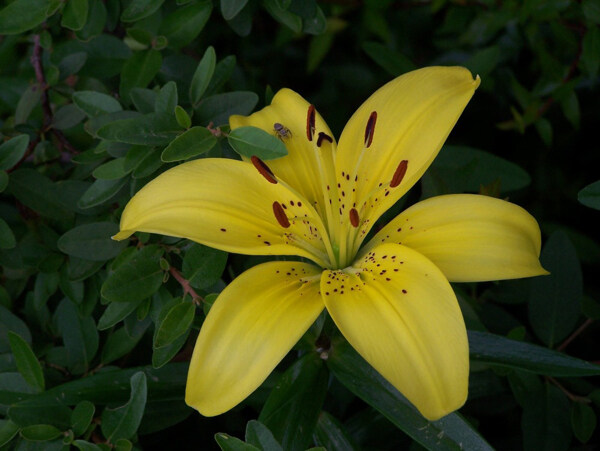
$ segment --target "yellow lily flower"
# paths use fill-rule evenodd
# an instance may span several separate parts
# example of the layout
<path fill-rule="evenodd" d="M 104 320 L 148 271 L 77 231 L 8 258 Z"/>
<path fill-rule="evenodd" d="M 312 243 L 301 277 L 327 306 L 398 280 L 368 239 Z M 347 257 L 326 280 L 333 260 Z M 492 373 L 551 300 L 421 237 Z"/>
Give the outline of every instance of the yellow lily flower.
<path fill-rule="evenodd" d="M 206 416 L 218 415 L 237 405 L 256 389 L 326 308 L 346 340 L 384 377 L 410 400 L 425 417 L 433 421 L 461 407 L 467 396 L 469 364 L 467 335 L 461 312 L 449 281 L 482 281 L 534 276 L 546 273 L 539 263 L 541 235 L 535 219 L 519 206 L 495 198 L 466 194 L 433 197 L 407 209 L 360 247 L 377 219 L 417 182 L 433 160 L 480 82 L 467 69 L 456 67 L 429 67 L 402 75 L 375 92 L 349 120 L 338 143 L 316 109 L 295 92 L 284 88 L 275 95 L 271 105 L 247 117 L 231 116 L 230 127 L 254 126 L 278 136 L 286 145 L 289 155 L 266 163 L 254 157 L 247 161 L 208 158 L 187 162 L 165 172 L 140 190 L 125 207 L 116 239 L 125 239 L 137 230 L 185 238 L 229 252 L 258 255 L 297 255 L 315 263 L 274 261 L 258 265 L 238 276 L 218 297 L 201 328 L 190 364 L 185 401 Z"/>

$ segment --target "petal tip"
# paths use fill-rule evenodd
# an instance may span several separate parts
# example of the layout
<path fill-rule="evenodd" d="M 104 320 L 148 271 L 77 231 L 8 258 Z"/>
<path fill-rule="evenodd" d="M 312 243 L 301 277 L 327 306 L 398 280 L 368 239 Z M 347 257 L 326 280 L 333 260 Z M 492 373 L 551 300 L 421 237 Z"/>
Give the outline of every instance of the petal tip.
<path fill-rule="evenodd" d="M 474 79 L 473 81 L 474 85 L 474 87 L 476 90 L 479 86 L 481 82 L 481 79 L 479 75 L 477 74 Z"/>
<path fill-rule="evenodd" d="M 112 240 L 116 241 L 120 241 L 128 238 L 135 232 L 132 230 L 121 230 L 116 234 L 112 236 L 111 237 Z"/>

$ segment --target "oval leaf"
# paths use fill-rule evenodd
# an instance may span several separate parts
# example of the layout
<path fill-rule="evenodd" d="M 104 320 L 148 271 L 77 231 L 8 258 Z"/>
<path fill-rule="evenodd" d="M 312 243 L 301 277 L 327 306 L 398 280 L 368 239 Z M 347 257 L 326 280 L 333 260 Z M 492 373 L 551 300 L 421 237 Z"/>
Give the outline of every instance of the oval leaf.
<path fill-rule="evenodd" d="M 161 155 L 162 162 L 171 162 L 188 159 L 192 157 L 200 155 L 209 151 L 217 144 L 217 139 L 209 130 L 203 127 L 196 126 L 188 130 L 173 140 L 164 150 Z"/>
<path fill-rule="evenodd" d="M 97 222 L 83 225 L 73 228 L 60 237 L 57 244 L 59 249 L 66 254 L 93 261 L 105 261 L 115 257 L 120 253 L 123 248 L 127 246 L 127 241 L 118 242 L 111 239 L 111 236 L 115 235 L 119 229 L 118 225 L 108 222 Z"/>
<path fill-rule="evenodd" d="M 228 142 L 235 151 L 241 155 L 249 158 L 253 156 L 256 156 L 263 160 L 275 159 L 287 155 L 287 150 L 283 142 L 276 137 L 256 127 L 247 126 L 234 129 L 228 136 Z"/>

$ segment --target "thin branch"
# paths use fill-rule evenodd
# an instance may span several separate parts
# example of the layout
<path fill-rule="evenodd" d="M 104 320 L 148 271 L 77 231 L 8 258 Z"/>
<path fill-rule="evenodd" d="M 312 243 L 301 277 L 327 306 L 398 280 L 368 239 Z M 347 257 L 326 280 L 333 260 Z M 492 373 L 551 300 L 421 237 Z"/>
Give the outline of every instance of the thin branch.
<path fill-rule="evenodd" d="M 588 398 L 583 396 L 576 395 L 572 393 L 568 390 L 554 378 L 549 376 L 545 378 L 561 390 L 571 401 L 589 404 L 592 401 Z"/>
<path fill-rule="evenodd" d="M 191 286 L 189 281 L 183 277 L 181 273 L 175 268 L 172 265 L 169 269 L 169 273 L 176 279 L 183 288 L 184 296 L 188 294 L 191 296 L 192 300 L 195 304 L 200 305 L 204 302 L 204 298 L 197 294 Z"/>
<path fill-rule="evenodd" d="M 595 321 L 589 317 L 585 322 L 566 339 L 565 340 L 561 345 L 557 347 L 557 351 L 562 351 L 577 337 Z"/>
<path fill-rule="evenodd" d="M 73 154 L 79 153 L 71 144 L 60 130 L 55 129 L 52 125 L 53 121 L 53 113 L 50 104 L 48 92 L 49 87 L 46 80 L 42 62 L 42 49 L 40 41 L 40 36 L 36 34 L 33 37 L 34 46 L 31 58 L 31 63 L 34 69 L 37 83 L 41 98 L 41 103 L 43 115 L 43 126 L 41 132 L 43 134 L 50 130 L 57 139 L 59 143 L 60 150 L 66 150 Z"/>

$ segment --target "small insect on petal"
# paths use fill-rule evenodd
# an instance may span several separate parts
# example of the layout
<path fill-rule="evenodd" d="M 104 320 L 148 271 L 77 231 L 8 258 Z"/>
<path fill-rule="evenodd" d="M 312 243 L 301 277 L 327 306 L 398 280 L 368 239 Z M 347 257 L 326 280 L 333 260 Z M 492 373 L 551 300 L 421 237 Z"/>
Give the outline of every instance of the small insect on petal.
<path fill-rule="evenodd" d="M 307 117 L 306 131 L 308 140 L 312 141 L 316 129 L 315 126 L 315 109 L 314 105 L 310 105 L 308 110 Z"/>
<path fill-rule="evenodd" d="M 367 122 L 367 124 L 365 130 L 365 138 L 364 136 L 365 147 L 369 148 L 373 140 L 376 121 L 377 121 L 377 112 L 373 111 L 370 116 Z"/>
<path fill-rule="evenodd" d="M 285 139 L 291 138 L 292 136 L 292 132 L 286 127 L 280 123 L 274 123 L 274 130 L 278 138 L 283 141 Z"/>
<path fill-rule="evenodd" d="M 353 209 L 350 209 L 349 214 L 350 222 L 353 227 L 357 228 L 359 224 L 359 216 L 357 211 L 355 208 L 351 208 Z"/>
<path fill-rule="evenodd" d="M 281 205 L 281 204 L 276 201 L 273 204 L 273 210 L 275 217 L 280 225 L 285 228 L 289 228 L 290 227 L 290 223 Z"/>
<path fill-rule="evenodd" d="M 255 156 L 251 156 L 251 161 L 254 166 L 263 177 L 268 181 L 273 184 L 278 184 L 272 171 L 262 160 Z"/>
<path fill-rule="evenodd" d="M 317 147 L 321 147 L 322 141 L 325 140 L 331 143 L 333 142 L 333 138 L 327 134 L 323 132 L 319 132 L 317 142 Z"/>
<path fill-rule="evenodd" d="M 402 160 L 399 164 L 394 174 L 390 183 L 390 187 L 393 188 L 399 185 L 403 179 L 406 173 L 407 169 L 408 161 L 406 160 Z"/>

